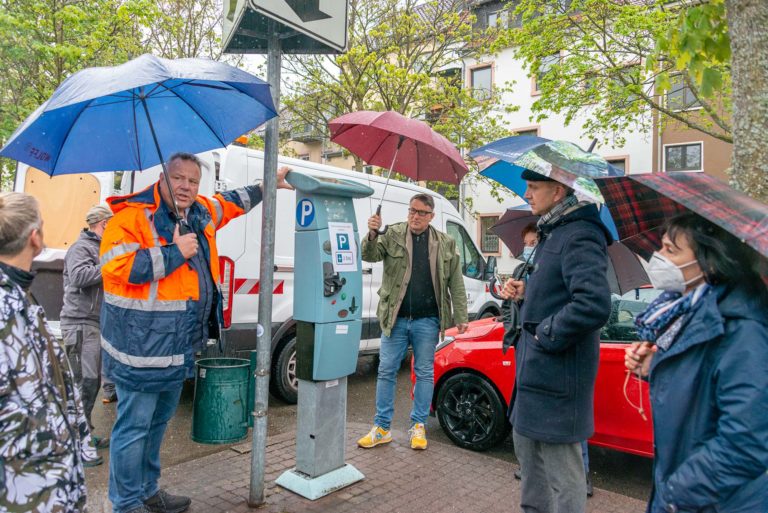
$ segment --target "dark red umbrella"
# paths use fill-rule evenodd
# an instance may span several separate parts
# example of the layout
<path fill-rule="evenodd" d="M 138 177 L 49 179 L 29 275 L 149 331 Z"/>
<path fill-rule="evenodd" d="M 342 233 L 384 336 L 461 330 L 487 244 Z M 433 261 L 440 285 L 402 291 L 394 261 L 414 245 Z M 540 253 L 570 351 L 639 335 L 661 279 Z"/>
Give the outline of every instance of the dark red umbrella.
<path fill-rule="evenodd" d="M 341 116 L 329 122 L 331 141 L 343 146 L 369 164 L 389 169 L 387 184 L 392 170 L 415 180 L 439 181 L 458 184 L 468 171 L 467 166 L 456 147 L 447 139 L 433 130 L 428 124 L 418 120 L 408 118 L 394 111 L 379 112 L 373 111 L 358 111 Z"/>
<path fill-rule="evenodd" d="M 620 240 L 632 250 L 647 259 L 661 246 L 661 231 L 666 220 L 680 213 L 693 212 L 716 224 L 756 250 L 764 257 L 768 257 L 768 206 L 737 191 L 715 178 L 699 172 L 668 172 L 596 179 L 598 185 L 618 230 Z"/>

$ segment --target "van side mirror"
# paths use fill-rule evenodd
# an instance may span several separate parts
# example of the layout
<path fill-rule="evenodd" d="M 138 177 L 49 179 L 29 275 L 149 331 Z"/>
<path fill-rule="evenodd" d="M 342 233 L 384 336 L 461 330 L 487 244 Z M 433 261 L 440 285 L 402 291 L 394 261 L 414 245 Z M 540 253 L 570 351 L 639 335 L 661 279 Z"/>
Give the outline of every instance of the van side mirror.
<path fill-rule="evenodd" d="M 496 274 L 497 266 L 497 261 L 495 256 L 489 256 L 484 266 L 483 281 L 487 281 L 491 279 Z"/>

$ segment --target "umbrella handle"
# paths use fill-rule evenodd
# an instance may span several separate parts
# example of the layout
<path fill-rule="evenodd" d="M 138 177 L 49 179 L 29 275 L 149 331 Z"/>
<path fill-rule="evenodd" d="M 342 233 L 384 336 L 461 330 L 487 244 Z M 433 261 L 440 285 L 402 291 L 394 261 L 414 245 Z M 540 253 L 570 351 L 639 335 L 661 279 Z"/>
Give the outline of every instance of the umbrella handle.
<path fill-rule="evenodd" d="M 185 218 L 179 218 L 178 220 L 177 218 L 179 229 L 179 233 L 180 235 L 184 235 L 192 232 L 191 226 L 190 226 Z"/>
<path fill-rule="evenodd" d="M 495 274 L 489 281 L 488 283 L 489 287 L 489 294 L 494 298 L 498 300 L 505 301 L 503 300 L 507 299 L 501 296 L 496 292 L 497 277 Z"/>
<path fill-rule="evenodd" d="M 384 235 L 388 230 L 388 225 L 385 225 L 384 227 L 376 232 L 379 235 Z M 376 215 L 380 217 L 382 205 L 380 203 L 377 208 Z"/>

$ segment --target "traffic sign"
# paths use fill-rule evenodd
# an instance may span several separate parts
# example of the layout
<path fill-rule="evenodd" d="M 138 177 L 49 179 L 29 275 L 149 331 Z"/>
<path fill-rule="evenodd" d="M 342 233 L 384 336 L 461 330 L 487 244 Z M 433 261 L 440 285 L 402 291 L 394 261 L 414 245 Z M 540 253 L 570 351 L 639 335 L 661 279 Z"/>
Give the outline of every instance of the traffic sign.
<path fill-rule="evenodd" d="M 347 22 L 348 0 L 224 0 L 223 35 L 225 53 L 265 53 L 270 20 L 277 22 L 283 53 L 340 53 L 345 51 L 347 43 Z"/>

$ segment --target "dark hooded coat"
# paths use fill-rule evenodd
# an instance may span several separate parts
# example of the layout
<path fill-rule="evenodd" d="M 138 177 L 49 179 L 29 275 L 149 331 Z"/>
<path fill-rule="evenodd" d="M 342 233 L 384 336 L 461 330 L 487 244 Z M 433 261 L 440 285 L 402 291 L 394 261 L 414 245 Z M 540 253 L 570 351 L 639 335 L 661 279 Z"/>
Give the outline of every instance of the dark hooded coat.
<path fill-rule="evenodd" d="M 522 335 L 516 349 L 516 394 L 510 418 L 516 432 L 531 439 L 551 443 L 572 443 L 584 441 L 594 433 L 593 396 L 599 356 L 599 331 L 610 315 L 610 290 L 607 278 L 607 244 L 612 242 L 611 236 L 600 220 L 597 208 L 592 204 L 580 204 L 577 208 L 567 211 L 558 221 L 542 226 L 521 312 Z"/>

